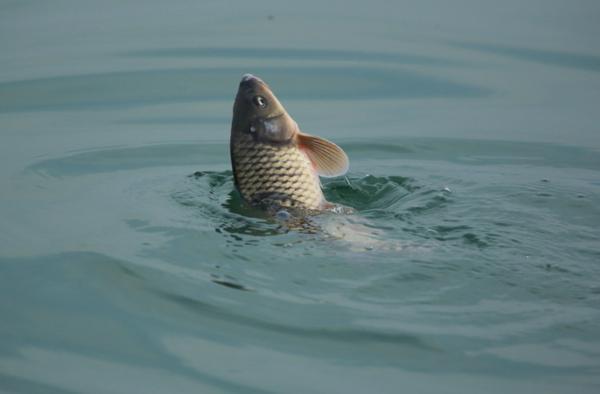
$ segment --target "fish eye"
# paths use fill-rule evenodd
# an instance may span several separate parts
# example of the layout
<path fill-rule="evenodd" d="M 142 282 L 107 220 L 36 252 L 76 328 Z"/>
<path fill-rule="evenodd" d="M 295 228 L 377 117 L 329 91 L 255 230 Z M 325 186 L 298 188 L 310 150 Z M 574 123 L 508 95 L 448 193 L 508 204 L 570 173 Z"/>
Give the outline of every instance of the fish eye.
<path fill-rule="evenodd" d="M 266 107 L 267 107 L 267 101 L 264 97 L 260 96 L 256 95 L 258 96 L 254 96 L 252 100 L 255 106 L 262 109 Z"/>

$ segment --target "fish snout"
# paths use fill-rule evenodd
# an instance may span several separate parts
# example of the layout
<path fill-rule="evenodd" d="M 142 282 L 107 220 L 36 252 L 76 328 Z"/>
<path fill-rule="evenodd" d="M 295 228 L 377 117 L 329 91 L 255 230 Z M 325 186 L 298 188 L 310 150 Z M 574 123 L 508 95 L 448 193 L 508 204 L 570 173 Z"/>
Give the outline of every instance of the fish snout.
<path fill-rule="evenodd" d="M 247 88 L 251 88 L 256 86 L 259 84 L 264 84 L 263 80 L 251 74 L 247 73 L 248 74 L 244 74 L 240 82 L 240 87 Z"/>

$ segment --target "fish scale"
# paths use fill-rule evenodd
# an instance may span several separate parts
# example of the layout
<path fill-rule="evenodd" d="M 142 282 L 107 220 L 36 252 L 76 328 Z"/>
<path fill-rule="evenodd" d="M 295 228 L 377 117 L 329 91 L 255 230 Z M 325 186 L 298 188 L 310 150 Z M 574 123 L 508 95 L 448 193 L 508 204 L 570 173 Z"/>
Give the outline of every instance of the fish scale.
<path fill-rule="evenodd" d="M 251 202 L 267 201 L 285 207 L 299 207 L 307 209 L 320 209 L 324 199 L 320 187 L 319 180 L 308 159 L 295 145 L 285 145 L 279 146 L 266 143 L 259 143 L 255 141 L 252 135 L 248 134 L 245 138 L 241 138 L 232 145 L 232 160 L 237 188 L 244 199 Z"/>

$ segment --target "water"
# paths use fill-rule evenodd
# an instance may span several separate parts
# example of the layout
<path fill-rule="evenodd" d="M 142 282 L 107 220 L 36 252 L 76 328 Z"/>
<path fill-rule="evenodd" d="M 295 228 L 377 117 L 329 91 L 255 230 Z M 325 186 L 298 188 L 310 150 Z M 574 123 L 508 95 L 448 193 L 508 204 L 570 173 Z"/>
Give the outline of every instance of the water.
<path fill-rule="evenodd" d="M 562 1 L 485 3 L 466 1 L 393 3 L 161 2 L 3 2 L 0 6 L 0 178 L 0 393 L 96 393 L 457 392 L 597 392 L 600 388 L 600 114 L 600 54 L 596 3 Z M 304 131 L 326 137 L 343 146 L 351 160 L 348 177 L 322 181 L 328 200 L 355 208 L 355 215 L 324 214 L 292 227 L 243 205 L 233 187 L 228 154 L 229 121 L 238 81 L 248 71 L 265 78 Z"/>

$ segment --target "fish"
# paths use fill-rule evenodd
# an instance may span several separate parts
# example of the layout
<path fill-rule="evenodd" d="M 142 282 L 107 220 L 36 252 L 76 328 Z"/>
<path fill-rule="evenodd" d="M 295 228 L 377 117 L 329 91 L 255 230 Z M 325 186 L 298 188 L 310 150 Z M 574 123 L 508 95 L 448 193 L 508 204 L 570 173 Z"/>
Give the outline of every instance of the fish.
<path fill-rule="evenodd" d="M 338 145 L 323 138 L 302 132 L 295 120 L 291 117 L 270 88 L 263 80 L 251 74 L 245 74 L 240 81 L 233 108 L 230 142 L 230 154 L 235 186 L 244 201 L 253 206 L 265 208 L 269 210 L 286 209 L 301 211 L 316 212 L 334 208 L 335 204 L 326 201 L 321 188 L 320 177 L 334 177 L 343 175 L 349 170 L 349 160 L 347 155 Z"/>

